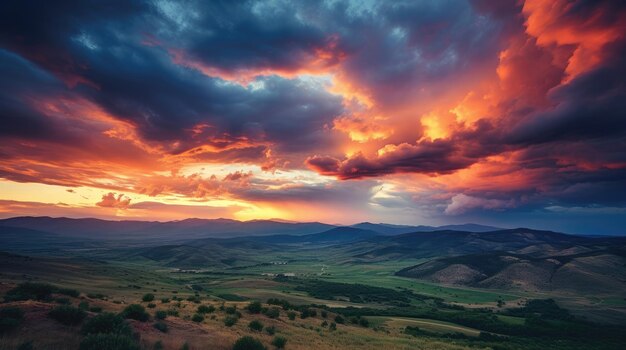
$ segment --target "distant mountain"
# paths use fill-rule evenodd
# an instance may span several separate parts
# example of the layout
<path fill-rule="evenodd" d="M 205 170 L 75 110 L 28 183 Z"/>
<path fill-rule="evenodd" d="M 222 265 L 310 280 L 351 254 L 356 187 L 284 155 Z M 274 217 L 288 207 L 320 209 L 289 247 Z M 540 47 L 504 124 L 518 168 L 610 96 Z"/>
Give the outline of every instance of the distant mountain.
<path fill-rule="evenodd" d="M 510 289 L 517 289 L 537 291 L 562 291 L 595 293 L 610 290 L 626 290 L 626 249 L 603 247 L 592 249 L 580 247 L 566 249 L 541 257 L 511 252 L 494 252 L 439 258 L 398 271 L 398 276 L 417 278 L 437 283 L 485 288 Z"/>
<path fill-rule="evenodd" d="M 227 219 L 189 219 L 177 221 L 163 222 L 137 221 L 110 221 L 90 218 L 82 219 L 39 217 L 17 217 L 8 219 L 0 220 L 0 226 L 29 229 L 55 234 L 64 237 L 85 238 L 94 239 L 179 241 L 209 237 L 230 237 L 264 235 L 287 234 L 302 235 L 321 232 L 334 228 L 335 226 L 316 222 L 306 223 L 297 223 L 279 222 L 268 220 L 257 220 L 245 222 Z"/>
<path fill-rule="evenodd" d="M 275 235 L 259 237 L 246 237 L 243 239 L 248 239 L 260 242 L 276 244 L 286 244 L 307 243 L 322 244 L 354 242 L 381 235 L 380 232 L 352 227 L 345 226 L 341 227 L 337 227 L 323 232 L 313 234 L 297 236 L 295 235 Z"/>
<path fill-rule="evenodd" d="M 352 245 L 350 249 L 355 252 L 354 257 L 369 260 L 376 260 L 416 258 L 426 258 L 498 251 L 507 251 L 524 249 L 524 254 L 534 254 L 547 253 L 570 247 L 581 245 L 604 245 L 625 242 L 626 238 L 595 238 L 522 228 L 502 230 L 487 232 L 445 231 L 423 232 L 417 232 L 393 236 L 377 236 Z"/>
<path fill-rule="evenodd" d="M 401 225 L 396 225 L 381 223 L 378 224 L 367 222 L 356 224 L 351 226 L 351 227 L 379 232 L 384 235 L 395 235 L 416 232 L 429 232 L 443 230 L 451 230 L 473 232 L 487 232 L 491 231 L 502 230 L 502 228 L 495 227 L 476 224 L 447 225 L 443 226 L 429 226 L 421 225 L 417 226 Z"/>

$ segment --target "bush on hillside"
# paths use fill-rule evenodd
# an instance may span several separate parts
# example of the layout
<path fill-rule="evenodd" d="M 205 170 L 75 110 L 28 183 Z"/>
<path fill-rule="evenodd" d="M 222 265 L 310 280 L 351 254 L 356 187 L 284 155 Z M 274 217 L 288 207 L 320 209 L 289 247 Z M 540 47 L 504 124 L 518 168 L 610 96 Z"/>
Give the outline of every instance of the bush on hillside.
<path fill-rule="evenodd" d="M 266 333 L 270 335 L 274 335 L 276 331 L 276 327 L 274 326 L 269 326 L 265 328 Z"/>
<path fill-rule="evenodd" d="M 149 314 L 146 312 L 144 307 L 138 304 L 131 304 L 124 309 L 121 314 L 124 318 L 129 319 L 134 319 L 143 322 L 147 321 L 149 318 Z"/>
<path fill-rule="evenodd" d="M 167 333 L 168 329 L 168 327 L 165 323 L 161 322 L 158 322 L 153 325 L 153 327 L 156 329 L 162 332 L 163 333 Z"/>
<path fill-rule="evenodd" d="M 139 350 L 139 347 L 133 339 L 127 335 L 117 334 L 92 334 L 84 338 L 80 345 L 80 350 Z"/>
<path fill-rule="evenodd" d="M 80 292 L 79 291 L 75 289 L 65 288 L 60 288 L 56 290 L 56 293 L 66 295 L 71 297 L 78 298 L 80 294 Z"/>
<path fill-rule="evenodd" d="M 86 321 L 82 328 L 81 332 L 83 335 L 98 334 L 119 334 L 129 336 L 132 334 L 131 328 L 125 320 L 119 315 L 107 312 L 98 315 Z"/>
<path fill-rule="evenodd" d="M 203 321 L 204 319 L 204 317 L 200 314 L 197 313 L 192 316 L 192 321 L 198 323 Z"/>
<path fill-rule="evenodd" d="M 264 311 L 264 314 L 268 317 L 274 319 L 278 318 L 280 315 L 280 309 L 277 307 L 271 307 Z"/>
<path fill-rule="evenodd" d="M 249 329 L 253 331 L 262 331 L 263 327 L 264 327 L 263 323 L 258 320 L 252 320 L 248 325 Z"/>
<path fill-rule="evenodd" d="M 280 349 L 284 349 L 285 346 L 287 342 L 287 339 L 281 336 L 276 336 L 272 341 L 272 343 L 270 343 L 276 347 L 276 348 Z"/>
<path fill-rule="evenodd" d="M 238 319 L 237 317 L 233 316 L 226 316 L 224 320 L 224 322 L 225 326 L 230 327 L 237 323 Z"/>
<path fill-rule="evenodd" d="M 212 305 L 201 305 L 197 307 L 197 312 L 201 314 L 211 313 L 215 311 L 215 307 Z"/>
<path fill-rule="evenodd" d="M 246 336 L 239 338 L 235 343 L 232 350 L 266 350 L 266 347 L 258 340 L 250 336 Z"/>
<path fill-rule="evenodd" d="M 57 290 L 57 288 L 49 284 L 41 283 L 26 282 L 21 284 L 14 288 L 10 290 L 5 294 L 4 299 L 7 302 L 13 301 L 30 300 L 28 299 L 36 300 L 47 301 L 51 300 L 51 294 Z"/>
<path fill-rule="evenodd" d="M 16 307 L 8 307 L 0 309 L 0 334 L 4 333 L 17 328 L 22 321 L 24 313 L 22 310 Z"/>
<path fill-rule="evenodd" d="M 252 314 L 258 314 L 261 312 L 262 308 L 262 307 L 261 303 L 257 301 L 253 301 L 247 306 L 247 310 Z"/>
<path fill-rule="evenodd" d="M 48 313 L 49 317 L 57 321 L 62 324 L 70 326 L 80 324 L 84 320 L 87 315 L 85 311 L 81 309 L 74 307 L 66 305 L 56 307 Z"/>
<path fill-rule="evenodd" d="M 167 312 L 163 310 L 159 310 L 155 312 L 155 318 L 160 320 L 164 320 L 167 316 Z"/>
<path fill-rule="evenodd" d="M 144 302 L 150 302 L 154 300 L 155 299 L 155 295 L 151 293 L 146 293 L 148 294 L 143 295 L 142 300 Z"/>

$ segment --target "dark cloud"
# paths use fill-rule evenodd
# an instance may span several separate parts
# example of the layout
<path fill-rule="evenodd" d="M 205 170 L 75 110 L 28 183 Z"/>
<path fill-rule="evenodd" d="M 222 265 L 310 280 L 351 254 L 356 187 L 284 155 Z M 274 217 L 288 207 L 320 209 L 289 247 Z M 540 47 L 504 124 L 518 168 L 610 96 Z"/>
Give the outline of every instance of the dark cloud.
<path fill-rule="evenodd" d="M 272 76 L 256 79 L 254 87 L 245 87 L 216 78 L 208 77 L 193 68 L 174 64 L 170 55 L 164 48 L 147 44 L 144 31 L 167 19 L 157 17 L 166 15 L 145 4 L 122 6 L 119 13 L 114 10 L 116 6 L 60 6 L 45 15 L 55 18 L 48 22 L 36 17 L 30 17 L 30 4 L 12 5 L 2 13 L 13 18 L 5 23 L 9 30 L 2 35 L 2 43 L 61 78 L 72 77 L 74 92 L 95 102 L 111 114 L 136 126 L 139 134 L 148 141 L 179 141 L 171 152 L 178 152 L 217 138 L 224 139 L 243 136 L 253 143 L 268 142 L 296 151 L 308 149 L 312 143 L 329 138 L 322 129 L 343 111 L 341 99 L 326 92 L 320 83 L 295 79 L 284 79 Z M 190 138 L 189 130 L 198 125 L 207 125 L 211 127 L 204 139 Z M 220 9 L 229 13 L 228 6 L 217 6 L 213 4 L 202 10 L 205 15 L 217 21 L 221 14 L 212 12 Z M 246 42 L 235 44 L 237 40 L 231 38 L 223 44 L 247 48 Z M 234 62 L 234 53 L 224 52 L 223 62 Z M 217 25 L 225 31 L 241 32 L 226 23 Z M 45 52 L 60 52 L 59 58 L 42 54 Z M 249 40 L 257 42 L 261 39 L 243 35 Z M 64 25 L 54 26 L 61 21 L 68 21 Z M 276 52 L 283 52 L 277 42 Z M 298 40 L 286 40 L 287 45 Z M 274 46 L 271 41 L 261 44 Z M 266 60 L 274 61 L 271 55 Z"/>
<path fill-rule="evenodd" d="M 594 138 L 623 137 L 626 132 L 626 118 L 623 111 L 626 110 L 626 70 L 623 60 L 626 50 L 626 42 L 620 47 L 610 49 L 611 59 L 603 65 L 574 79 L 570 82 L 555 89 L 549 94 L 549 98 L 555 107 L 548 110 L 534 113 L 516 126 L 509 136 L 510 141 L 514 143 L 530 144 L 546 142 L 557 142 L 565 140 L 576 140 Z"/>
<path fill-rule="evenodd" d="M 412 173 L 443 174 L 465 168 L 477 160 L 462 155 L 458 145 L 453 142 L 441 140 L 419 142 L 414 145 L 404 143 L 396 146 L 389 145 L 379 151 L 377 156 L 369 158 L 360 153 L 354 155 L 343 160 L 325 156 L 314 156 L 305 160 L 308 166 L 322 174 L 336 176 L 341 179 L 356 179 L 366 177 L 375 177 L 395 173 Z"/>
<path fill-rule="evenodd" d="M 161 1 L 154 5 L 169 29 L 162 34 L 163 44 L 180 51 L 190 59 L 199 61 L 208 66 L 228 71 L 242 71 L 271 69 L 285 71 L 296 71 L 308 63 L 315 66 L 307 69 L 328 67 L 337 63 L 341 54 L 333 35 L 315 23 L 319 9 L 309 8 L 305 3 L 244 1 L 240 2 L 209 2 L 197 1 L 183 4 Z"/>

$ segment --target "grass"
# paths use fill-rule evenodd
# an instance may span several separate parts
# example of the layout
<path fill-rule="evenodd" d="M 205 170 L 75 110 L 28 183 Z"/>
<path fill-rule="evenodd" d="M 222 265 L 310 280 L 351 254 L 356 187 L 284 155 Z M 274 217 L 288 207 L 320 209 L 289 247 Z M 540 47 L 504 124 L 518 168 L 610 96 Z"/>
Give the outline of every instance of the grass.
<path fill-rule="evenodd" d="M 403 333 L 405 326 L 413 326 L 437 334 L 457 332 L 476 338 L 481 330 L 452 323 L 430 319 L 365 315 L 370 322 L 369 328 L 348 324 L 339 324 L 334 332 L 320 325 L 326 320 L 331 323 L 335 316 L 333 312 L 325 319 L 319 313 L 314 317 L 289 319 L 286 312 L 281 310 L 279 319 L 272 319 L 263 314 L 250 315 L 244 308 L 253 300 L 265 301 L 270 298 L 285 299 L 294 304 L 325 304 L 332 307 L 357 307 L 384 308 L 384 303 L 376 302 L 352 303 L 348 301 L 316 299 L 305 290 L 296 290 L 297 284 L 275 280 L 270 274 L 291 272 L 308 281 L 320 280 L 387 288 L 396 291 L 407 289 L 414 293 L 441 298 L 446 302 L 462 304 L 467 307 L 494 307 L 497 300 L 507 301 L 505 308 L 515 306 L 517 300 L 534 296 L 534 293 L 486 290 L 438 285 L 393 275 L 396 270 L 416 264 L 419 260 L 367 263 L 358 263 L 346 261 L 330 253 L 312 253 L 304 251 L 263 257 L 266 261 L 276 260 L 289 261 L 286 265 L 256 265 L 234 269 L 204 269 L 195 274 L 163 267 L 143 259 L 106 261 L 102 262 L 77 258 L 38 258 L 0 266 L 0 294 L 4 294 L 11 286 L 24 281 L 51 282 L 62 281 L 62 287 L 79 290 L 89 306 L 101 308 L 103 312 L 119 313 L 128 305 L 141 303 L 143 295 L 153 294 L 156 306 L 150 313 L 172 311 L 163 322 L 167 327 L 167 334 L 153 328 L 153 322 L 145 324 L 129 319 L 132 329 L 141 333 L 140 349 L 152 349 L 156 341 L 161 341 L 165 349 L 180 349 L 184 342 L 188 342 L 192 350 L 210 344 L 217 349 L 230 349 L 239 336 L 253 334 L 268 348 L 276 335 L 287 339 L 286 349 L 318 348 L 322 350 L 339 348 L 388 349 L 468 349 L 470 340 L 454 341 L 430 337 L 413 337 Z M 35 348 L 56 349 L 77 349 L 82 338 L 74 328 L 60 325 L 45 316 L 54 304 L 28 301 L 23 303 L 28 316 L 26 322 L 29 332 L 19 330 L 0 338 L 0 350 L 16 348 L 22 343 L 33 339 Z M 242 317 L 229 327 L 224 324 L 225 312 L 219 310 L 223 302 L 227 306 L 236 305 Z M 625 302 L 622 296 L 607 296 L 589 302 L 593 307 L 622 306 Z M 204 315 L 204 320 L 195 324 L 192 319 L 200 304 L 214 306 L 215 312 Z M 274 327 L 276 334 L 252 331 L 247 327 L 253 319 L 258 319 L 266 327 Z M 511 325 L 523 326 L 526 318 L 502 315 L 497 315 L 498 321 Z M 492 343 L 474 342 L 472 348 L 493 347 Z M 197 294 L 201 304 L 186 301 Z M 76 306 L 81 299 L 70 298 L 71 305 Z M 161 303 L 160 299 L 168 299 L 169 303 Z"/>

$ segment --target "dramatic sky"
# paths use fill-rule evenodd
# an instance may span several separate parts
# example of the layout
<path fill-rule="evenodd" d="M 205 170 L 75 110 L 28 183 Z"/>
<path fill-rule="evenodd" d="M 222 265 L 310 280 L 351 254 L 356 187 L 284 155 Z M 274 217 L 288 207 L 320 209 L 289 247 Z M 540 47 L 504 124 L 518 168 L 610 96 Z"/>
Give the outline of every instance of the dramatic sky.
<path fill-rule="evenodd" d="M 163 220 L 224 217 L 243 220 L 273 218 L 340 223 L 367 221 L 413 224 L 480 223 L 510 227 L 525 226 L 581 233 L 626 234 L 626 1 L 576 0 L 285 1 L 1 1 L 0 10 L 0 217 L 35 215 Z"/>

